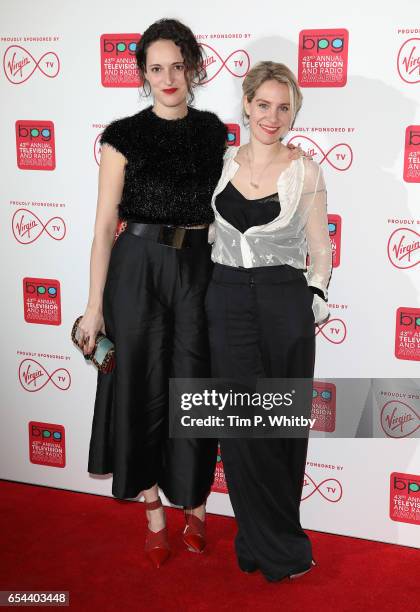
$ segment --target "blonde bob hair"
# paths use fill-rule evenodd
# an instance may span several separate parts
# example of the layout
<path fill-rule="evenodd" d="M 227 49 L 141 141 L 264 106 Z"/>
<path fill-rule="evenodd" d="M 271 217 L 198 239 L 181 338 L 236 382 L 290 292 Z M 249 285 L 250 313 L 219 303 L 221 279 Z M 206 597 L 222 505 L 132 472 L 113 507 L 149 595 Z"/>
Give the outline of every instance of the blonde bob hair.
<path fill-rule="evenodd" d="M 251 103 L 259 87 L 266 81 L 273 80 L 287 85 L 289 90 L 291 114 L 292 119 L 290 127 L 293 127 L 297 114 L 301 107 L 303 98 L 301 90 L 293 73 L 285 64 L 268 61 L 261 61 L 256 64 L 247 74 L 243 81 L 242 86 L 244 97 Z M 245 110 L 245 104 L 242 109 L 244 123 L 246 124 L 249 117 Z"/>

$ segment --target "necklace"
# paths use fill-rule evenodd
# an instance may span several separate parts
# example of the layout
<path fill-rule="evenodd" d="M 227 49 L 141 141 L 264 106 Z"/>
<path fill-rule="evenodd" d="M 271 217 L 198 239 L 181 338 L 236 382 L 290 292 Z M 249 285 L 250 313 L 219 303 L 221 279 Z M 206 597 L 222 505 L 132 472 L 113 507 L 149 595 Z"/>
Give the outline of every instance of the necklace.
<path fill-rule="evenodd" d="M 246 149 L 246 153 L 249 165 L 250 171 L 250 178 L 249 182 L 252 187 L 256 189 L 259 189 L 260 184 L 259 180 L 260 181 L 264 173 L 267 169 L 273 162 L 276 157 L 276 155 L 273 156 L 273 157 L 263 169 L 260 174 L 258 182 L 253 181 L 253 172 L 248 146 Z"/>

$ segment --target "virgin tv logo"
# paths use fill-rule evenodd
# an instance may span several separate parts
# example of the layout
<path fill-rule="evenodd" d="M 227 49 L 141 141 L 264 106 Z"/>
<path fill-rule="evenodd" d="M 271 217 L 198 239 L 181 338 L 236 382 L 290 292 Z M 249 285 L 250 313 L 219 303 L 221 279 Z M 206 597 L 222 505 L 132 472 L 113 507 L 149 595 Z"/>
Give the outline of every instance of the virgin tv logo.
<path fill-rule="evenodd" d="M 28 392 L 37 392 L 43 389 L 51 382 L 51 384 L 61 391 L 67 391 L 71 384 L 71 379 L 70 372 L 65 368 L 60 367 L 50 373 L 45 369 L 41 363 L 33 359 L 25 358 L 19 365 L 19 370 L 18 375 L 19 381 L 23 389 Z"/>
<path fill-rule="evenodd" d="M 415 267 L 420 261 L 420 234 L 410 228 L 398 228 L 392 232 L 389 238 L 387 246 L 387 252 L 388 258 L 393 266 L 399 269 L 407 269 Z"/>
<path fill-rule="evenodd" d="M 402 44 L 399 50 L 397 58 L 397 70 L 400 77 L 405 83 L 412 84 L 420 82 L 420 38 L 410 38 Z"/>
<path fill-rule="evenodd" d="M 341 172 L 347 171 L 351 166 L 353 162 L 353 149 L 346 143 L 338 143 L 330 147 L 328 151 L 324 151 L 316 141 L 306 136 L 298 134 L 292 137 L 289 142 L 300 146 L 320 165 L 326 161 L 330 167 Z"/>
<path fill-rule="evenodd" d="M 380 418 L 381 427 L 387 436 L 393 438 L 406 438 L 404 437 L 414 436 L 420 427 L 420 416 L 414 408 L 407 403 L 397 400 L 391 400 L 382 407 Z"/>
<path fill-rule="evenodd" d="M 3 57 L 3 70 L 6 78 L 12 85 L 19 85 L 24 83 L 30 79 L 35 72 L 39 71 L 40 74 L 51 79 L 56 78 L 60 70 L 60 61 L 58 55 L 52 51 L 45 52 L 38 60 L 31 54 L 29 50 L 19 45 L 11 45 L 5 51 Z"/>
<path fill-rule="evenodd" d="M 205 57 L 204 64 L 207 73 L 207 77 L 202 83 L 208 83 L 214 80 L 222 71 L 226 71 L 232 76 L 238 78 L 242 78 L 248 73 L 251 62 L 250 57 L 247 51 L 243 49 L 238 49 L 233 51 L 224 58 L 215 48 L 202 42 L 200 45 L 203 49 Z"/>
<path fill-rule="evenodd" d="M 304 501 L 315 495 L 318 495 L 326 501 L 333 503 L 336 503 L 340 501 L 343 495 L 343 490 L 342 483 L 337 479 L 328 477 L 318 483 L 310 476 L 308 472 L 305 472 L 302 493 L 301 501 Z"/>
<path fill-rule="evenodd" d="M 325 323 L 318 325 L 315 334 L 316 336 L 320 334 L 322 338 L 328 341 L 329 343 L 338 345 L 343 343 L 347 336 L 347 327 L 343 319 L 337 318 L 330 318 Z"/>
<path fill-rule="evenodd" d="M 36 214 L 29 210 L 23 209 L 19 209 L 15 211 L 12 220 L 12 230 L 15 240 L 23 245 L 31 244 L 37 240 L 44 232 L 51 238 L 58 241 L 62 240 L 66 234 L 66 225 L 63 217 L 54 216 L 44 223 L 41 220 Z"/>

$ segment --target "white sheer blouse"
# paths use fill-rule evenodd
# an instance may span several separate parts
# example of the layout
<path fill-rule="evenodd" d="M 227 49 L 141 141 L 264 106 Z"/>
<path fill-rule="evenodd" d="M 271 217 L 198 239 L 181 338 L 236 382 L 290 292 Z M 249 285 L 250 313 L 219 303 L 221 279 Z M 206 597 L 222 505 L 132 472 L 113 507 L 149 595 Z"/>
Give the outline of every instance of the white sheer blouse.
<path fill-rule="evenodd" d="M 278 177 L 277 186 L 281 209 L 279 215 L 267 224 L 251 227 L 242 233 L 226 221 L 215 208 L 215 198 L 234 176 L 239 167 L 235 159 L 238 149 L 230 146 L 225 154 L 223 171 L 212 197 L 212 206 L 215 216 L 215 222 L 210 226 L 209 241 L 213 243 L 211 256 L 213 261 L 229 266 L 250 268 L 262 266 L 286 264 L 301 269 L 307 270 L 307 284 L 321 289 L 327 299 L 327 290 L 332 268 L 332 252 L 328 229 L 327 204 L 325 181 L 320 166 L 314 161 L 301 157 L 293 161 Z M 324 301 L 315 294 L 313 307 L 316 323 L 328 317 L 328 310 Z M 306 265 L 307 253 L 310 259 L 308 269 Z"/>

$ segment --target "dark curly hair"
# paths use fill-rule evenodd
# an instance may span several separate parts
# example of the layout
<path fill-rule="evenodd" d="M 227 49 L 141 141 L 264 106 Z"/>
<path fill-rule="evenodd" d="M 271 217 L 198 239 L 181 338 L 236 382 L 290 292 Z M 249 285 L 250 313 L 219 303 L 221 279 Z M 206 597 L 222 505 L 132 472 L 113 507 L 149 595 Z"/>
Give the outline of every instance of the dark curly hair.
<path fill-rule="evenodd" d="M 185 75 L 191 103 L 194 99 L 193 88 L 201 84 L 206 78 L 202 48 L 197 42 L 191 29 L 176 19 L 160 19 L 147 28 L 137 44 L 135 54 L 136 60 L 140 75 L 143 80 L 143 90 L 146 95 L 150 95 L 150 86 L 145 76 L 146 69 L 147 51 L 148 47 L 154 42 L 158 40 L 172 40 L 180 49 L 183 57 L 186 70 Z M 148 86 L 149 91 L 144 87 Z"/>

